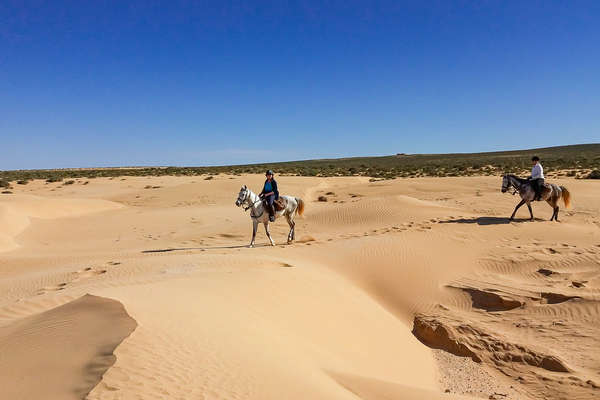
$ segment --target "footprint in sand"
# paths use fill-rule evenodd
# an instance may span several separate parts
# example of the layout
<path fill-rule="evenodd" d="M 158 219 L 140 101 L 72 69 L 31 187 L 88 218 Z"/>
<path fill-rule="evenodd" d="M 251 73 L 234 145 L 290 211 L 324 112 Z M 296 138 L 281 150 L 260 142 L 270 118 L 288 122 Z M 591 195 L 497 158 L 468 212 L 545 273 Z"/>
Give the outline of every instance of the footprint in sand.
<path fill-rule="evenodd" d="M 79 280 L 99 275 L 103 274 L 107 272 L 107 270 L 103 269 L 99 269 L 97 270 L 91 267 L 87 267 L 83 269 L 76 272 L 75 273 L 75 278 L 71 281 L 74 282 L 79 281 Z"/>
<path fill-rule="evenodd" d="M 68 283 L 64 282 L 56 285 L 44 287 L 45 288 L 38 289 L 37 295 L 38 294 L 39 295 L 44 294 L 48 292 L 51 292 L 63 290 L 66 288 L 67 284 Z"/>

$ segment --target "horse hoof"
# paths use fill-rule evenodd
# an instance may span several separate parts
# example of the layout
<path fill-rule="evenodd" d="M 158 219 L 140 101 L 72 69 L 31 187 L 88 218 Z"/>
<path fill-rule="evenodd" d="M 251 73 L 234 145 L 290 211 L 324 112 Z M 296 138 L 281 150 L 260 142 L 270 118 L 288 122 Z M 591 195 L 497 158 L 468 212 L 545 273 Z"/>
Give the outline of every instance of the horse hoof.
<path fill-rule="evenodd" d="M 249 248 L 253 248 L 254 246 L 255 245 L 251 244 L 247 247 Z"/>

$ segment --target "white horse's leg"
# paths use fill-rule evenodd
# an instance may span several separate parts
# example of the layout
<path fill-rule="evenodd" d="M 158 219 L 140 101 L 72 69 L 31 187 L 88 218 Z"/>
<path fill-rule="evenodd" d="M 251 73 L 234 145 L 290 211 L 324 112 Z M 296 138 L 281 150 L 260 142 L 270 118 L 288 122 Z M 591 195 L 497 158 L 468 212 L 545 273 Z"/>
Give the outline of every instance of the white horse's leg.
<path fill-rule="evenodd" d="M 290 228 L 290 230 L 288 234 L 288 238 L 287 242 L 288 244 L 292 242 L 293 224 L 293 222 L 289 214 L 287 214 L 285 215 Z"/>
<path fill-rule="evenodd" d="M 266 234 L 268 238 L 269 239 L 272 246 L 275 246 L 275 243 L 272 238 L 270 234 L 268 224 L 269 226 L 269 222 L 267 219 L 264 223 L 265 229 Z"/>
<path fill-rule="evenodd" d="M 295 238 L 295 227 L 294 214 L 292 213 L 286 215 L 287 220 L 290 227 L 290 231 L 288 237 L 288 243 L 291 243 Z"/>
<path fill-rule="evenodd" d="M 251 242 L 249 246 L 250 248 L 254 247 L 255 239 L 257 231 L 258 224 L 258 220 L 253 218 L 252 220 L 253 224 L 253 229 Z"/>

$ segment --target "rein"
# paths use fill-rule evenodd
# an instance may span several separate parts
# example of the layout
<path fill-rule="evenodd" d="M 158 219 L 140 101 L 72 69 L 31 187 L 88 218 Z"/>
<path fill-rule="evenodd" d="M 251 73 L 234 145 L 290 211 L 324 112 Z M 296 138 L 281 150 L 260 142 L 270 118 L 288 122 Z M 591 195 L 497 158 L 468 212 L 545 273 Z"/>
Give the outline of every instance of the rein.
<path fill-rule="evenodd" d="M 515 178 L 514 180 L 512 177 L 509 177 L 510 186 L 512 186 L 514 190 L 512 194 L 514 196 L 520 190 L 521 186 L 520 182 L 518 186 L 515 182 Z"/>
<path fill-rule="evenodd" d="M 259 198 L 259 199 L 255 201 L 251 204 L 246 207 L 243 207 L 245 212 L 249 210 L 251 210 L 250 212 L 250 216 L 253 218 L 260 218 L 264 213 L 264 208 L 263 211 L 258 215 L 254 215 L 252 211 L 256 203 L 259 203 L 263 200 Z"/>
<path fill-rule="evenodd" d="M 256 201 L 250 205 L 246 207 L 243 207 L 245 212 L 246 211 L 247 211 L 253 207 L 254 207 L 255 204 L 261 201 L 261 199 L 260 199 Z"/>

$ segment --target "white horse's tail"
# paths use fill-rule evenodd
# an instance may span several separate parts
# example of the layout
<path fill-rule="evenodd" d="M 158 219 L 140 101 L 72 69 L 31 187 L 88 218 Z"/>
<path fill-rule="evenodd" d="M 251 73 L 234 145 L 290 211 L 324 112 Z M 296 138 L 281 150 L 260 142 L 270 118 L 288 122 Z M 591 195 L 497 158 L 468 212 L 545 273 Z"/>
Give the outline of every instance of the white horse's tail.
<path fill-rule="evenodd" d="M 303 215 L 305 204 L 303 200 L 299 198 L 295 198 L 298 204 L 298 205 L 295 212 L 297 213 L 295 214 Z"/>

